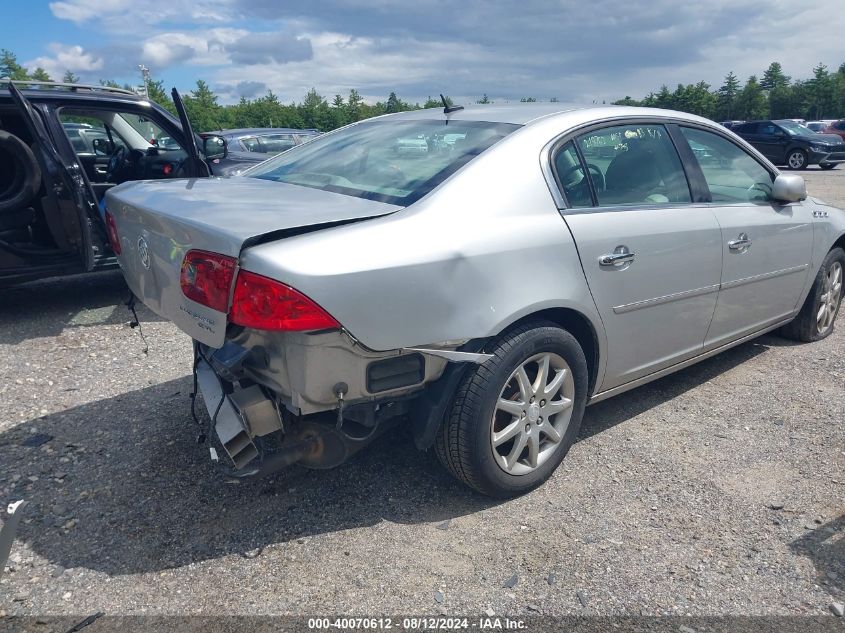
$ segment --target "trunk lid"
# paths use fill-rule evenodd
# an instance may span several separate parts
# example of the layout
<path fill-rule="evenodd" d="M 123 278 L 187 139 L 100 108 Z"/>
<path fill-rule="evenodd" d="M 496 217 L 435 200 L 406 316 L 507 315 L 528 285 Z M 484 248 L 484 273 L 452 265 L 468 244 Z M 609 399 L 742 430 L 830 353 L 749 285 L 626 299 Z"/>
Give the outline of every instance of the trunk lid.
<path fill-rule="evenodd" d="M 301 186 L 250 178 L 237 177 L 229 179 L 207 179 L 131 182 L 109 190 L 106 197 L 106 208 L 115 220 L 121 245 L 120 264 L 131 291 L 158 315 L 170 320 L 193 338 L 213 347 L 223 346 L 228 314 L 214 310 L 185 297 L 180 288 L 180 275 L 183 258 L 189 250 L 203 250 L 238 258 L 243 248 L 257 242 L 283 238 L 289 234 L 386 215 L 399 210 L 398 206 Z"/>

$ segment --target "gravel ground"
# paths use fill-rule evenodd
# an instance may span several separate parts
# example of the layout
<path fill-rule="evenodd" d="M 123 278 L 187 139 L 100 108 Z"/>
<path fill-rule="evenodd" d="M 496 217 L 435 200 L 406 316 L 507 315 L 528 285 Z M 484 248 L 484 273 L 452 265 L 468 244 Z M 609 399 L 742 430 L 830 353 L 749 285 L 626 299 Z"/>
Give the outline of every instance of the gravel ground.
<path fill-rule="evenodd" d="M 138 331 L 129 328 L 119 272 L 32 284 L 0 293 L 0 503 L 22 498 L 32 501 L 0 583 L 0 614 L 326 614 L 565 614 L 822 615 L 845 600 L 845 327 L 819 344 L 799 345 L 768 335 L 635 391 L 588 408 L 581 438 L 554 477 L 536 492 L 503 504 L 479 497 L 450 480 L 430 454 L 416 452 L 405 429 L 397 428 L 338 470 L 313 472 L 294 467 L 268 480 L 231 485 L 215 472 L 205 448 L 197 446 L 187 398 L 190 388 L 190 340 L 142 308 L 140 314 L 150 353 L 144 356 Z M 806 171 L 810 192 L 845 207 L 845 167 L 830 172 Z"/>

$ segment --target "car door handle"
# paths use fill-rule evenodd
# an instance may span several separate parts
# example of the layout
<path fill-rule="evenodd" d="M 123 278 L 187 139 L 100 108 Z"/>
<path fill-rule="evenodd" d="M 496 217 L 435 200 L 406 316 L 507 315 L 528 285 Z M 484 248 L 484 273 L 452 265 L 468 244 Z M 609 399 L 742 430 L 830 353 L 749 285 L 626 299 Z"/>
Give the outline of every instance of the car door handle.
<path fill-rule="evenodd" d="M 746 233 L 741 233 L 737 239 L 729 241 L 728 244 L 729 249 L 736 251 L 747 250 L 752 244 L 752 239 L 751 241 Z"/>
<path fill-rule="evenodd" d="M 635 253 L 630 252 L 626 247 L 617 247 L 613 253 L 603 255 L 599 257 L 599 265 L 607 267 L 620 267 L 625 264 L 633 262 L 635 258 Z"/>

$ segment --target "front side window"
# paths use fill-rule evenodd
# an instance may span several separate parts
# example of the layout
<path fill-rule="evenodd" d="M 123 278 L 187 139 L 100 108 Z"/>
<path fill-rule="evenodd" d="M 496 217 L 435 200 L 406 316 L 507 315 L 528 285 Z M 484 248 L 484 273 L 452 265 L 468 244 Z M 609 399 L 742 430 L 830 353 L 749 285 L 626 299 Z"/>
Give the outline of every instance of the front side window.
<path fill-rule="evenodd" d="M 569 141 L 559 150 L 554 159 L 555 171 L 562 190 L 570 207 L 576 208 L 583 207 L 589 207 L 593 205 L 589 182 L 576 151 L 573 142 Z"/>
<path fill-rule="evenodd" d="M 622 125 L 602 129 L 587 133 L 577 139 L 582 154 L 600 206 L 635 205 L 655 205 L 685 203 L 691 202 L 690 189 L 679 156 L 665 128 L 661 125 Z"/>
<path fill-rule="evenodd" d="M 244 137 L 240 139 L 241 146 L 247 151 L 250 152 L 261 152 L 260 144 L 257 137 Z"/>
<path fill-rule="evenodd" d="M 766 203 L 772 200 L 773 175 L 743 149 L 717 134 L 694 128 L 682 127 L 681 131 L 697 159 L 711 193 L 713 202 L 745 202 Z"/>
<path fill-rule="evenodd" d="M 780 129 L 774 124 L 770 122 L 766 122 L 764 123 L 760 123 L 758 129 L 757 133 L 762 135 L 769 136 L 775 136 Z"/>
<path fill-rule="evenodd" d="M 138 149 L 145 151 L 153 147 L 163 150 L 172 149 L 180 149 L 172 140 L 169 147 L 159 146 L 159 139 L 171 137 L 154 121 L 135 113 L 100 110 L 75 110 L 68 108 L 62 108 L 59 118 L 77 153 L 89 153 L 99 155 L 107 154 L 121 146 L 131 149 Z M 101 141 L 95 144 L 94 140 Z"/>
<path fill-rule="evenodd" d="M 405 206 L 418 200 L 468 162 L 519 127 L 512 124 L 455 120 L 385 121 L 368 121 L 355 124 L 295 147 L 245 172 L 245 176 L 315 188 L 333 192 Z"/>

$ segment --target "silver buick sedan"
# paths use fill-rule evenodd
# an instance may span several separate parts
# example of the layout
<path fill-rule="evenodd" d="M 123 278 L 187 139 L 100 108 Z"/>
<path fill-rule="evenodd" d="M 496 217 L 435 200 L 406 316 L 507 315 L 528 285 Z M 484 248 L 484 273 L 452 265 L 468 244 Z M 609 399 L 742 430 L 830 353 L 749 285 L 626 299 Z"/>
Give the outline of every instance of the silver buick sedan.
<path fill-rule="evenodd" d="M 359 122 L 291 149 L 235 178 L 127 183 L 108 192 L 106 219 L 112 245 L 133 295 L 195 339 L 194 377 L 210 415 L 195 418 L 209 434 L 209 455 L 233 476 L 259 476 L 295 462 L 316 469 L 336 466 L 394 425 L 408 425 L 419 449 L 432 449 L 451 474 L 483 494 L 504 497 L 529 492 L 552 474 L 577 437 L 585 406 L 644 384 L 771 330 L 807 343 L 829 336 L 840 306 L 845 255 L 845 213 L 807 195 L 802 177 L 784 174 L 732 132 L 708 120 L 679 112 L 625 107 L 565 107 L 560 104 L 521 104 L 421 110 Z"/>

